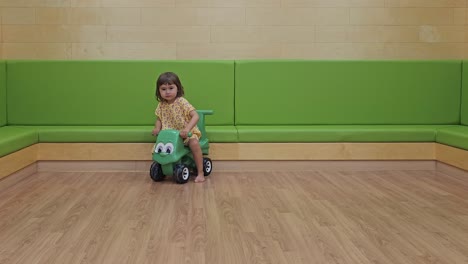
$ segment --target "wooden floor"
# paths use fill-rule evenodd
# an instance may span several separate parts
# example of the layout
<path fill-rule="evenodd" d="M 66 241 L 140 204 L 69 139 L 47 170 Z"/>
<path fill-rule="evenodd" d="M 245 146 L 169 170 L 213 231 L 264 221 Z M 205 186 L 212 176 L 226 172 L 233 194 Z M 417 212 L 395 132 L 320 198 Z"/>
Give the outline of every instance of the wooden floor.
<path fill-rule="evenodd" d="M 266 171 L 245 172 L 233 171 L 214 172 L 204 184 L 190 183 L 178 186 L 169 179 L 162 183 L 153 183 L 145 172 L 38 172 L 0 191 L 0 263 L 178 263 L 211 263 L 215 264 L 236 263 L 360 263 L 468 263 L 468 177 L 460 175 L 449 175 L 431 170 L 385 170 L 381 171 L 309 171 L 278 172 Z"/>

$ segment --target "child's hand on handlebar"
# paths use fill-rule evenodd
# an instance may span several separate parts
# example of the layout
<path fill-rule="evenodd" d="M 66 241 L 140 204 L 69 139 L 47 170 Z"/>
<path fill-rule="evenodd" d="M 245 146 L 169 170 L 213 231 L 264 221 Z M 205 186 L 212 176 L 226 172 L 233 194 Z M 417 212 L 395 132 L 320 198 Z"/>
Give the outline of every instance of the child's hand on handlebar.
<path fill-rule="evenodd" d="M 188 137 L 191 137 L 192 135 L 192 133 L 186 130 L 181 130 L 180 132 L 180 136 L 184 139 Z"/>
<path fill-rule="evenodd" d="M 188 131 L 186 130 L 181 130 L 180 132 L 180 136 L 184 139 L 188 137 Z"/>

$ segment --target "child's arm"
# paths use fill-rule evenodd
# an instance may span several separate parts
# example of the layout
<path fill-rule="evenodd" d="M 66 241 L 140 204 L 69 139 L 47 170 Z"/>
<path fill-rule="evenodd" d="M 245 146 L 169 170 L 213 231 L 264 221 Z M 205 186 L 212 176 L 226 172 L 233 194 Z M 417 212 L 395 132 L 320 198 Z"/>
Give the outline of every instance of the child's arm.
<path fill-rule="evenodd" d="M 159 118 L 157 118 L 155 124 L 155 126 L 152 132 L 153 136 L 157 136 L 159 133 L 161 129 L 161 125 L 162 126 L 160 119 L 159 121 Z"/>
<path fill-rule="evenodd" d="M 191 119 L 184 129 L 185 130 L 180 131 L 180 136 L 183 138 L 187 138 L 188 136 L 188 132 L 192 130 L 196 125 L 199 119 L 199 117 L 198 113 L 194 110 L 193 110 L 189 113 L 191 117 Z"/>

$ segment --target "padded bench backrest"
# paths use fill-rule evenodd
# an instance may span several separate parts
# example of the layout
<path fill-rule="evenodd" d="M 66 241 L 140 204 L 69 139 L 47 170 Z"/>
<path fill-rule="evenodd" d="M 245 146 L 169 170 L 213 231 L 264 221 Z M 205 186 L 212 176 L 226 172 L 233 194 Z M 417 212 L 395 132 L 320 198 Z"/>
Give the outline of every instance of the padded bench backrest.
<path fill-rule="evenodd" d="M 155 94 L 156 80 L 160 73 L 167 71 L 172 71 L 178 74 L 184 86 L 186 98 L 198 109 L 205 109 L 214 110 L 214 115 L 206 119 L 206 125 L 234 125 L 234 61 L 228 61 L 8 61 L 8 123 L 14 125 L 154 125 L 155 118 L 154 111 L 157 105 Z"/>
<path fill-rule="evenodd" d="M 7 121 L 7 117 L 6 94 L 6 62 L 4 61 L 0 61 L 0 127 L 6 125 Z"/>
<path fill-rule="evenodd" d="M 464 125 L 468 125 L 468 60 L 464 60 L 463 63 L 462 80 L 462 87 L 461 106 L 461 124 Z"/>
<path fill-rule="evenodd" d="M 460 103 L 461 61 L 304 61 L 264 60 L 252 61 L 242 60 L 236 62 L 235 96 L 236 118 L 236 125 L 309 125 L 332 124 L 460 124 Z"/>

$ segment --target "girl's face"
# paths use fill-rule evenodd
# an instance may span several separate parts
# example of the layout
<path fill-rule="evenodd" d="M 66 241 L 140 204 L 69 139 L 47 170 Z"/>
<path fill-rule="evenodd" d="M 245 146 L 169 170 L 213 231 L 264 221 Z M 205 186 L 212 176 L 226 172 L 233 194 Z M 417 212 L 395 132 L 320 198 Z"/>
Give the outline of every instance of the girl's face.
<path fill-rule="evenodd" d="M 174 102 L 177 96 L 178 91 L 178 87 L 174 84 L 166 84 L 168 83 L 161 85 L 159 88 L 159 90 L 161 97 L 169 103 L 170 103 Z"/>

